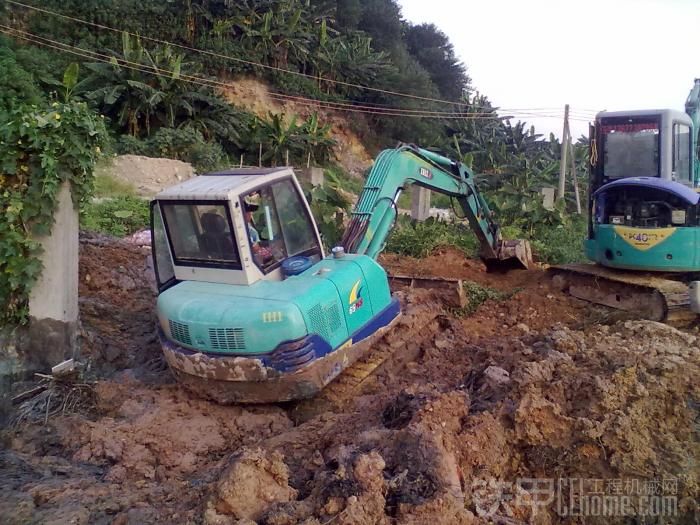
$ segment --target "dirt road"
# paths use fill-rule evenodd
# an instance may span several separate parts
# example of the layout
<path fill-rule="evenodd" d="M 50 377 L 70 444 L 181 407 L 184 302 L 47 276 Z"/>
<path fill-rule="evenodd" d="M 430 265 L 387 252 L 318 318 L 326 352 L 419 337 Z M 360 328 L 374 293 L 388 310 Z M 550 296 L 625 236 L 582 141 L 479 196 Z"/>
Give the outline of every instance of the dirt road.
<path fill-rule="evenodd" d="M 632 320 L 609 324 L 604 314 L 557 292 L 541 269 L 493 277 L 478 264 L 449 249 L 420 261 L 384 255 L 386 268 L 469 280 L 474 294 L 492 290 L 472 314 L 443 308 L 438 298 L 419 291 L 404 295 L 405 310 L 428 307 L 440 315 L 411 318 L 420 325 L 420 337 L 399 329 L 380 344 L 396 347 L 395 362 L 354 386 L 353 395 L 312 411 L 308 405 L 220 406 L 194 398 L 175 385 L 160 355 L 153 328 L 153 293 L 144 249 L 96 239 L 81 244 L 81 307 L 84 355 L 90 366 L 79 386 L 54 387 L 16 407 L 13 424 L 3 431 L 0 454 L 0 523 L 140 524 L 145 523 L 267 524 L 494 523 L 578 523 L 575 512 L 600 513 L 600 501 L 629 503 L 636 517 L 651 503 L 663 501 L 666 522 L 693 523 L 698 519 L 699 473 L 700 342 L 695 331 L 682 331 L 652 322 Z M 619 514 L 585 518 L 587 523 L 633 523 Z"/>

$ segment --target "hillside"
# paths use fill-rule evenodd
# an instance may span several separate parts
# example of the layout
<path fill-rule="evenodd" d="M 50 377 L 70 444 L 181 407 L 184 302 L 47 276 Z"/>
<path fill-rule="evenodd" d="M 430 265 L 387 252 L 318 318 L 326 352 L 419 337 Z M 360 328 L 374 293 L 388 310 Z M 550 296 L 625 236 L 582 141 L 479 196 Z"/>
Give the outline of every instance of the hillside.
<path fill-rule="evenodd" d="M 301 104 L 293 100 L 281 101 L 270 96 L 271 87 L 263 81 L 252 77 L 237 79 L 228 83 L 226 87 L 221 89 L 222 96 L 232 104 L 252 113 L 260 118 L 266 118 L 270 113 L 284 115 L 287 125 L 295 116 L 305 120 L 316 113 L 322 122 L 326 123 L 330 126 L 329 135 L 335 143 L 332 147 L 332 156 L 347 173 L 353 176 L 361 176 L 371 165 L 372 157 L 356 131 L 367 124 L 364 117 L 359 117 L 360 122 L 353 125 L 344 113 Z"/>

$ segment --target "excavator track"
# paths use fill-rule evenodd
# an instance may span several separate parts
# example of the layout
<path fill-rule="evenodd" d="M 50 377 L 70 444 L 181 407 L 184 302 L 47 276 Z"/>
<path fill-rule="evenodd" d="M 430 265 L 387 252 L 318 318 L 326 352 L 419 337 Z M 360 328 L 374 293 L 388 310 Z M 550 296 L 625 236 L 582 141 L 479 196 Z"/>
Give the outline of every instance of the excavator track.
<path fill-rule="evenodd" d="M 688 286 L 684 281 L 667 278 L 668 274 L 657 274 L 615 270 L 594 264 L 568 264 L 550 268 L 556 286 L 577 298 L 633 314 L 638 317 L 678 326 L 686 325 L 696 320 L 696 314 L 690 310 Z"/>
<path fill-rule="evenodd" d="M 301 423 L 329 410 L 341 408 L 351 401 L 369 384 L 384 373 L 395 373 L 419 356 L 422 346 L 438 332 L 439 318 L 443 311 L 440 300 L 435 299 L 435 295 L 427 290 L 416 290 L 407 296 L 402 317 L 394 328 L 375 344 L 368 354 L 351 365 L 337 378 L 329 384 L 315 397 L 295 402 L 290 411 L 290 415 L 297 423 Z"/>

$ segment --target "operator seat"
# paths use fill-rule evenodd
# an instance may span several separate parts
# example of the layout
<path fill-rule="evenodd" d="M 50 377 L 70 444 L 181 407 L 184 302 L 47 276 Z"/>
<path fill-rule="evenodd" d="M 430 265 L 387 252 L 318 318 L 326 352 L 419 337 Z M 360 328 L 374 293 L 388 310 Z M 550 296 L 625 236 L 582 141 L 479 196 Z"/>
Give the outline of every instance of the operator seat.
<path fill-rule="evenodd" d="M 227 231 L 227 226 L 226 221 L 221 215 L 211 212 L 201 215 L 201 224 L 204 232 L 201 236 L 201 240 L 206 253 L 212 258 L 232 261 L 235 257 L 233 247 L 233 242 L 231 233 Z"/>

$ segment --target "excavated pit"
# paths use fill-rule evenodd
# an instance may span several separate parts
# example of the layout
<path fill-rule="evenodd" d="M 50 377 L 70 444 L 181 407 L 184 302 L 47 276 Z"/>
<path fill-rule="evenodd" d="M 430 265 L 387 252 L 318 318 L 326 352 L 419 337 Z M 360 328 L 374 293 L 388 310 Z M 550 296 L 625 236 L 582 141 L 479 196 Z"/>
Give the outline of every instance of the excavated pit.
<path fill-rule="evenodd" d="M 558 514 L 555 502 L 538 507 L 531 494 L 513 485 L 518 480 L 589 479 L 675 482 L 676 513 L 663 522 L 693 523 L 698 514 L 699 459 L 700 347 L 697 332 L 639 320 L 600 325 L 600 312 L 557 291 L 542 270 L 495 275 L 450 249 L 420 261 L 384 255 L 382 262 L 389 270 L 463 279 L 501 292 L 477 306 L 471 315 L 447 306 L 425 289 L 406 293 L 407 321 L 376 345 L 384 360 L 368 360 L 351 375 L 345 375 L 314 403 L 254 406 L 221 406 L 193 397 L 177 386 L 160 356 L 153 325 L 153 293 L 145 248 L 94 237 L 81 244 L 81 305 L 84 359 L 90 365 L 80 380 L 92 393 L 61 409 L 55 398 L 49 415 L 35 398 L 14 406 L 16 424 L 3 430 L 0 442 L 0 523 L 140 524 L 145 523 L 265 524 L 500 523 L 571 523 L 573 518 Z M 47 393 L 62 397 L 78 386 L 49 387 Z M 629 523 L 629 517 L 609 516 L 590 523 Z"/>

